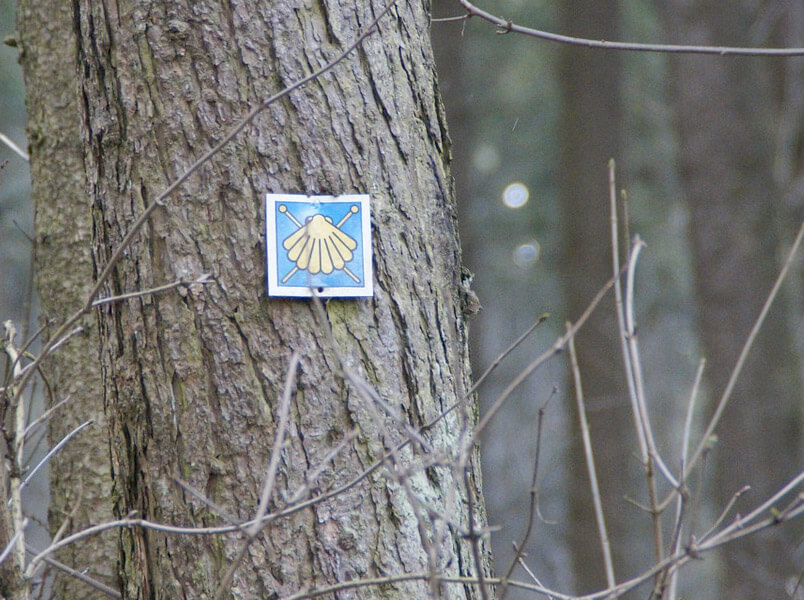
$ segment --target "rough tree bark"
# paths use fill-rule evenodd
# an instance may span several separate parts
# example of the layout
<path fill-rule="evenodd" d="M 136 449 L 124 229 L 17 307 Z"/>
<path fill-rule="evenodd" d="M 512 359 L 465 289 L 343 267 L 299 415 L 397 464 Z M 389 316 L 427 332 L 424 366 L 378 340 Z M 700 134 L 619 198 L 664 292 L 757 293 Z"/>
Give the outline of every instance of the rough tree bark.
<path fill-rule="evenodd" d="M 719 397 L 777 273 L 777 247 L 782 195 L 772 179 L 774 154 L 773 141 L 776 132 L 773 66 L 763 59 L 676 56 L 671 59 L 673 94 L 677 115 L 681 180 L 691 213 L 690 224 L 698 302 L 698 321 L 708 362 L 707 369 L 714 398 Z M 751 485 L 751 493 L 737 505 L 738 512 L 759 503 L 799 471 L 801 463 L 801 386 L 786 305 L 780 301 L 773 309 L 750 354 L 722 421 L 713 455 L 715 464 L 716 506 L 721 507 L 744 485 Z M 728 549 L 723 565 L 723 596 L 734 600 L 764 597 L 783 597 L 786 577 L 796 578 L 800 565 L 795 564 L 794 549 L 800 537 L 786 530 L 750 537 Z M 666 30 L 676 42 L 715 45 L 765 45 L 769 41 L 749 39 L 749 33 L 758 25 L 755 5 L 740 1 L 727 7 L 716 1 L 691 2 L 671 0 L 663 3 Z"/>
<path fill-rule="evenodd" d="M 425 4 L 399 2 L 379 24 L 379 29 L 336 69 L 274 105 L 159 208 L 127 250 L 102 293 L 118 295 L 210 272 L 212 283 L 106 305 L 99 312 L 102 385 L 110 430 L 115 513 L 175 524 L 203 526 L 253 517 L 271 452 L 281 391 L 291 353 L 300 352 L 288 443 L 283 450 L 271 509 L 277 509 L 308 483 L 305 478 L 352 429 L 358 436 L 310 484 L 316 494 L 353 480 L 404 435 L 343 376 L 343 368 L 355 370 L 405 422 L 417 427 L 430 421 L 468 392 L 469 374 L 453 193 L 448 172 L 448 141 L 434 73 Z M 86 182 L 93 213 L 93 257 L 99 273 L 138 215 L 205 150 L 215 143 L 252 107 L 336 57 L 382 9 L 382 3 L 320 2 L 256 3 L 82 2 L 74 2 Z M 250 547 L 226 595 L 238 598 L 270 597 L 345 580 L 424 571 L 429 565 L 450 576 L 477 574 L 470 542 L 460 535 L 471 514 L 483 526 L 479 468 L 472 451 L 467 492 L 461 473 L 442 465 L 459 444 L 463 421 L 459 410 L 428 431 L 430 467 L 403 471 L 423 457 L 409 448 L 400 452 L 394 477 L 378 470 L 344 494 L 276 522 Z M 375 298 L 327 301 L 323 325 L 309 300 L 269 300 L 264 294 L 264 192 L 332 193 L 369 192 L 373 200 Z M 242 544 L 241 536 L 180 536 L 136 528 L 122 531 L 120 574 L 125 598 L 211 597 Z M 429 583 L 417 581 L 356 590 L 351 597 L 424 597 Z M 446 598 L 476 597 L 476 587 L 444 585 Z M 181 479 L 215 504 L 206 504 L 177 484 Z M 444 515 L 452 525 L 437 527 Z M 488 559 L 481 547 L 482 570 Z"/>
<path fill-rule="evenodd" d="M 84 179 L 72 6 L 68 3 L 53 3 L 46 0 L 20 0 L 18 7 L 20 55 L 27 90 L 28 134 L 33 194 L 36 210 L 35 225 L 37 246 L 35 272 L 43 324 L 57 325 L 84 303 L 92 286 L 93 270 L 91 252 L 92 220 Z M 92 420 L 94 424 L 74 437 L 50 462 L 51 475 L 49 516 L 51 532 L 63 528 L 64 535 L 113 518 L 110 502 L 111 484 L 107 428 L 103 409 L 96 319 L 88 314 L 79 324 L 84 331 L 47 360 L 44 366 L 51 393 L 48 398 L 53 403 L 67 401 L 50 422 L 49 439 L 52 447 L 85 421 Z M 60 561 L 110 586 L 116 579 L 116 541 L 112 533 L 64 548 L 57 556 Z M 59 577 L 53 584 L 52 593 L 55 598 L 101 598 L 105 596 L 72 577 Z"/>

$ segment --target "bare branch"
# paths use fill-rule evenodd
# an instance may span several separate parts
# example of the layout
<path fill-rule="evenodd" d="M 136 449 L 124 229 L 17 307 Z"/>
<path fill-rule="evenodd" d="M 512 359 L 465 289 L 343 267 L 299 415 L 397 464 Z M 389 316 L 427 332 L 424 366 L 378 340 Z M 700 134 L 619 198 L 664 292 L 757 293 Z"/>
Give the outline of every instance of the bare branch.
<path fill-rule="evenodd" d="M 259 504 L 255 518 L 255 526 L 250 529 L 249 536 L 253 537 L 259 533 L 260 528 L 256 523 L 260 522 L 266 513 L 269 501 L 274 488 L 276 473 L 282 453 L 288 421 L 290 402 L 295 386 L 295 381 L 299 360 L 299 352 L 294 352 L 291 357 L 279 409 L 278 424 L 269 464 Z"/>
<path fill-rule="evenodd" d="M 432 421 L 421 428 L 421 432 L 431 429 L 453 411 L 470 400 L 488 376 L 495 371 L 502 361 L 516 349 L 535 329 L 549 318 L 549 314 L 543 314 L 521 335 L 507 348 L 501 353 L 475 382 L 462 398 L 449 407 L 439 415 Z"/>
<path fill-rule="evenodd" d="M 519 556 L 518 562 L 520 565 L 533 580 L 536 584 L 543 587 L 543 584 L 535 574 L 524 561 L 523 556 Z M 544 595 L 546 595 L 549 600 L 555 600 L 554 596 L 548 593 Z"/>
<path fill-rule="evenodd" d="M 180 287 L 184 287 L 197 284 L 204 285 L 210 283 L 210 274 L 206 273 L 193 280 L 180 279 L 167 284 L 144 290 L 122 294 L 121 295 L 96 299 L 92 302 L 92 306 L 95 307 L 128 299 L 142 297 L 159 293 Z"/>
<path fill-rule="evenodd" d="M 603 555 L 608 587 L 613 588 L 616 584 L 611 548 L 607 530 L 598 481 L 588 422 L 586 416 L 586 409 L 583 392 L 581 376 L 575 349 L 574 336 L 569 341 L 569 350 L 571 366 L 576 393 L 577 408 L 589 479 L 601 547 Z M 567 330 L 571 325 L 567 323 Z"/>
<path fill-rule="evenodd" d="M 101 592 L 111 598 L 121 599 L 122 595 L 116 590 L 88 576 L 84 573 L 66 565 L 50 557 L 45 557 L 44 562 L 53 567 Z M 32 555 L 38 553 L 31 547 L 26 544 L 26 550 Z"/>
<path fill-rule="evenodd" d="M 692 468 L 708 446 L 710 438 L 713 434 L 725 410 L 748 355 L 771 307 L 777 296 L 782 284 L 786 279 L 804 237 L 804 224 L 803 222 L 787 256 L 784 264 L 762 308 L 758 317 L 747 338 L 725 388 L 718 402 L 717 407 L 699 443 L 688 464 L 688 469 Z"/>
<path fill-rule="evenodd" d="M 666 53 L 705 54 L 723 56 L 755 56 L 788 57 L 804 56 L 804 48 L 761 48 L 717 46 L 635 43 L 589 39 L 563 35 L 518 25 L 509 20 L 494 15 L 477 7 L 468 0 L 458 0 L 470 16 L 476 16 L 495 25 L 499 34 L 515 33 L 554 42 L 577 46 L 607 50 Z"/>
<path fill-rule="evenodd" d="M 29 162 L 30 158 L 29 154 L 23 150 L 10 138 L 1 132 L 0 133 L 0 141 L 1 141 L 14 152 L 20 156 L 24 160 Z"/>
<path fill-rule="evenodd" d="M 70 401 L 70 396 L 67 396 L 60 401 L 49 408 L 27 426 L 24 435 L 29 436 L 33 429 L 47 420 L 53 415 L 53 413 Z"/>
<path fill-rule="evenodd" d="M 35 475 L 41 467 L 45 465 L 54 455 L 60 451 L 62 447 L 68 443 L 72 438 L 85 428 L 94 423 L 94 420 L 89 420 L 78 426 L 61 439 L 40 461 L 28 474 L 22 482 L 20 487 L 23 489 Z"/>
<path fill-rule="evenodd" d="M 306 494 L 325 467 L 353 441 L 357 436 L 357 431 L 353 429 L 348 431 L 342 440 L 321 459 L 320 463 L 305 475 L 305 483 L 299 487 L 290 499 L 288 504 L 292 505 L 299 501 Z"/>
<path fill-rule="evenodd" d="M 685 481 L 688 470 L 686 466 L 695 405 L 698 395 L 706 362 L 705 358 L 700 360 L 696 374 L 692 389 L 690 393 L 687 412 L 684 425 L 682 441 L 682 466 L 681 485 Z"/>
<path fill-rule="evenodd" d="M 498 397 L 480 420 L 474 431 L 474 440 L 480 434 L 519 385 L 537 369 L 553 356 L 561 352 L 569 341 L 586 322 L 597 307 L 604 296 L 612 287 L 616 278 L 611 278 L 604 284 L 581 315 L 563 336 L 559 337 L 550 348 L 541 354 L 524 368 L 509 384 Z"/>
<path fill-rule="evenodd" d="M 701 540 L 707 539 L 721 524 L 726 518 L 731 511 L 735 504 L 742 495 L 751 490 L 750 486 L 746 485 L 735 492 L 730 498 L 726 505 L 721 511 L 719 515 L 715 520 L 712 526 L 701 536 Z"/>
<path fill-rule="evenodd" d="M 481 534 L 475 530 L 474 517 L 474 506 L 475 502 L 474 493 L 474 489 L 469 480 L 469 472 L 468 468 L 463 468 L 463 480 L 467 496 L 469 531 L 469 537 L 474 561 L 477 569 L 478 583 L 482 600 L 489 600 L 489 593 L 484 580 L 483 565 L 480 546 Z"/>
<path fill-rule="evenodd" d="M 238 526 L 237 520 L 230 516 L 224 509 L 213 502 L 199 491 L 192 487 L 189 483 L 178 478 L 174 478 L 174 482 L 187 492 L 205 505 L 224 520 L 229 523 Z"/>
<path fill-rule="evenodd" d="M 285 433 L 287 428 L 291 398 L 293 394 L 296 375 L 299 362 L 299 352 L 294 352 L 291 357 L 287 372 L 278 414 L 278 423 L 265 480 L 255 518 L 250 526 L 246 531 L 247 536 L 241 548 L 224 575 L 216 593 L 216 599 L 222 599 L 230 587 L 235 574 L 256 537 L 268 524 L 264 519 L 270 499 L 273 493 L 276 473 L 284 446 Z"/>
<path fill-rule="evenodd" d="M 20 360 L 21 353 L 15 346 L 16 331 L 11 320 L 4 322 L 4 332 L 3 345 L 6 353 L 11 360 L 14 383 L 12 387 L 11 401 L 7 408 L 13 413 L 13 427 L 10 432 L 4 431 L 10 441 L 9 456 L 5 456 L 0 468 L 6 470 L 8 461 L 8 489 L 3 485 L 1 489 L 8 494 L 8 505 L 10 509 L 11 527 L 14 532 L 15 543 L 10 546 L 16 572 L 21 573 L 25 570 L 25 542 L 24 531 L 26 521 L 23 514 L 21 493 L 22 489 L 22 475 L 26 425 L 25 416 L 26 409 L 22 391 L 19 387 L 19 375 L 22 371 Z M 10 531 L 2 533 L 10 534 Z"/>
<path fill-rule="evenodd" d="M 671 553 L 677 553 L 681 548 L 681 542 L 683 534 L 683 522 L 685 514 L 685 508 L 689 494 L 686 481 L 687 475 L 687 459 L 695 405 L 701 383 L 706 360 L 702 359 L 699 364 L 688 402 L 681 444 L 681 469 L 674 527 L 674 536 Z M 676 597 L 679 570 L 675 569 L 669 575 L 669 580 L 667 597 L 672 599 Z M 672 497 L 668 495 L 668 501 Z"/>
<path fill-rule="evenodd" d="M 763 513 L 773 509 L 773 505 L 799 485 L 804 479 L 804 472 L 801 472 L 777 492 L 742 518 L 737 519 L 723 530 L 707 539 L 705 543 L 700 543 L 698 549 L 703 550 L 712 549 L 727 542 L 749 534 L 758 529 L 756 524 L 752 529 L 745 526 Z M 770 519 L 763 522 L 758 528 L 762 528 L 784 522 L 801 515 L 804 508 L 804 498 L 800 492 L 791 507 L 787 511 L 773 515 Z"/>
<path fill-rule="evenodd" d="M 799 485 L 804 479 L 804 473 L 801 473 L 765 502 L 754 510 L 705 542 L 665 558 L 638 576 L 619 584 L 615 587 L 578 597 L 569 596 L 544 587 L 511 580 L 508 585 L 552 596 L 559 600 L 598 600 L 604 598 L 617 598 L 670 567 L 678 568 L 698 555 L 766 528 L 772 527 L 804 515 L 804 497 L 800 494 L 788 508 L 759 522 L 749 525 L 757 516 L 768 510 L 783 497 Z M 244 523 L 239 526 L 198 528 L 177 527 L 156 523 L 141 519 L 126 519 L 93 526 L 63 539 L 47 548 L 34 557 L 29 564 L 25 575 L 30 574 L 45 557 L 79 539 L 115 528 L 126 527 L 141 527 L 174 534 L 210 535 L 233 532 L 245 526 L 250 526 L 253 522 Z M 288 596 L 285 600 L 299 599 L 318 596 L 334 591 L 356 587 L 415 580 L 426 580 L 430 574 L 420 573 L 339 583 L 329 587 Z M 478 583 L 477 578 L 458 578 L 440 577 L 439 581 L 447 583 Z M 291 510 L 265 516 L 264 520 L 272 520 L 300 509 L 295 507 Z M 486 578 L 486 585 L 500 585 L 502 580 L 495 578 Z"/>
<path fill-rule="evenodd" d="M 17 529 L 16 530 L 13 535 L 0 554 L 0 565 L 4 562 L 13 551 L 17 543 L 20 539 L 23 534 L 23 532 L 28 523 L 28 519 L 24 519 L 21 528 Z"/>
<path fill-rule="evenodd" d="M 526 529 L 522 539 L 518 544 L 514 543 L 515 554 L 504 577 L 498 594 L 499 598 L 503 600 L 507 592 L 509 580 L 517 564 L 525 565 L 523 559 L 525 548 L 532 533 L 535 516 L 538 511 L 538 479 L 544 417 L 547 405 L 557 392 L 557 388 L 553 387 L 550 395 L 538 411 L 536 442 L 536 447 L 530 493 L 530 504 Z M 539 583 L 533 574 L 526 568 L 527 572 Z"/>

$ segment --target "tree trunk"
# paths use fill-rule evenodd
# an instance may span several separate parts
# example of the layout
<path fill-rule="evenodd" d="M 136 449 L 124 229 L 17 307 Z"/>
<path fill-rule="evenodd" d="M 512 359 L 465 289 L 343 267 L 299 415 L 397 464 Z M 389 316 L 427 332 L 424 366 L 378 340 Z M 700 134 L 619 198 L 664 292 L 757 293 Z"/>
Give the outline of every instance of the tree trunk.
<path fill-rule="evenodd" d="M 92 218 L 84 180 L 72 7 L 67 3 L 54 3 L 43 0 L 20 0 L 18 7 L 18 24 L 21 46 L 20 60 L 25 74 L 31 173 L 36 214 L 36 280 L 43 324 L 58 325 L 85 302 L 92 285 L 93 268 L 91 253 Z M 113 518 L 109 499 L 111 491 L 108 433 L 103 409 L 96 320 L 89 314 L 79 324 L 84 332 L 49 358 L 44 367 L 50 391 L 50 404 L 67 400 L 49 422 L 50 446 L 55 445 L 82 423 L 92 420 L 93 424 L 74 437 L 52 458 L 49 514 L 51 532 L 65 525 L 63 536 Z M 62 550 L 56 557 L 64 563 L 110 586 L 116 579 L 116 543 L 114 535 L 110 533 L 80 541 Z M 54 582 L 53 595 L 58 598 L 102 598 L 83 583 L 73 578 L 61 577 Z"/>
<path fill-rule="evenodd" d="M 470 453 L 467 491 L 461 470 L 450 466 L 474 411 L 455 411 L 426 433 L 428 453 L 413 445 L 399 451 L 385 467 L 359 480 L 365 470 L 407 435 L 406 428 L 426 425 L 468 392 L 469 379 L 454 202 L 445 149 L 445 124 L 436 86 L 425 6 L 417 3 L 394 7 L 371 37 L 334 70 L 268 108 L 247 130 L 189 179 L 152 217 L 126 250 L 102 293 L 113 296 L 211 273 L 211 283 L 104 305 L 99 311 L 102 384 L 110 426 L 115 512 L 195 528 L 254 517 L 278 425 L 280 399 L 291 353 L 301 354 L 301 365 L 294 378 L 289 430 L 268 512 L 280 510 L 301 490 L 315 496 L 356 480 L 346 492 L 274 521 L 249 547 L 226 594 L 235 598 L 270 597 L 355 579 L 432 571 L 451 576 L 472 575 L 487 568 L 485 550 L 476 566 L 466 530 L 485 524 L 475 452 Z M 138 215 L 205 150 L 216 143 L 252 107 L 338 56 L 382 8 L 381 3 L 218 3 L 116 2 L 76 2 L 85 173 L 92 203 L 96 273 L 105 266 Z M 374 299 L 331 299 L 321 322 L 311 301 L 265 297 L 263 196 L 267 191 L 318 194 L 371 193 L 375 276 Z M 125 598 L 212 597 L 243 544 L 243 534 L 186 536 L 132 527 L 121 534 L 121 571 Z M 430 584 L 422 580 L 361 588 L 350 597 L 424 598 Z M 443 594 L 450 598 L 476 597 L 477 587 L 444 583 Z M 344 373 L 353 372 L 377 392 L 373 400 Z M 357 438 L 333 457 L 327 456 L 352 430 Z"/>
<path fill-rule="evenodd" d="M 707 368 L 714 399 L 720 397 L 741 349 L 778 272 L 777 251 L 781 195 L 772 178 L 774 122 L 773 66 L 764 59 L 676 56 L 671 61 L 680 145 L 681 182 L 691 209 L 690 222 L 698 300 L 698 320 L 708 362 Z M 798 377 L 786 306 L 780 301 L 773 309 L 750 354 L 722 420 L 714 453 L 717 513 L 741 486 L 751 485 L 751 491 L 735 508 L 743 514 L 775 491 L 800 469 L 801 411 L 801 383 Z M 722 596 L 734 599 L 784 596 L 785 577 L 798 577 L 793 554 L 797 541 L 792 530 L 752 536 L 725 551 Z M 666 2 L 665 20 L 667 32 L 685 32 L 676 42 L 717 45 L 766 45 L 766 40 L 751 40 L 747 34 L 757 25 L 757 16 L 751 3 L 679 2 Z"/>
<path fill-rule="evenodd" d="M 560 198 L 565 217 L 566 233 L 564 257 L 565 287 L 569 318 L 576 319 L 611 275 L 610 211 L 608 198 L 607 169 L 608 161 L 621 155 L 623 111 L 620 87 L 622 79 L 622 55 L 567 46 L 560 49 L 562 98 L 561 133 Z M 635 517 L 642 516 L 626 501 L 625 496 L 644 493 L 644 480 L 637 463 L 624 459 L 636 451 L 637 445 L 628 397 L 616 316 L 611 302 L 602 304 L 577 336 L 577 349 L 604 509 L 614 559 L 615 573 L 621 580 L 650 565 L 644 560 L 650 556 L 648 519 L 642 532 L 634 527 Z M 587 592 L 605 586 L 603 559 L 591 496 L 588 474 L 576 416 L 571 422 L 569 497 L 569 537 L 578 592 Z M 560 4 L 562 30 L 569 34 L 595 39 L 620 39 L 619 1 L 591 2 L 587 0 L 574 0 Z"/>

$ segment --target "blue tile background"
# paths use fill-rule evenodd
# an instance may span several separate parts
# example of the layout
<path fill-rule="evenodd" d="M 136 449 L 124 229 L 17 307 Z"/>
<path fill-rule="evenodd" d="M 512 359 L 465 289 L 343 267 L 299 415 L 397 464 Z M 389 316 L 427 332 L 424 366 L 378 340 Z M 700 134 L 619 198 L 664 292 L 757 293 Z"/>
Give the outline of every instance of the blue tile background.
<path fill-rule="evenodd" d="M 283 201 L 275 203 L 277 269 L 278 273 L 278 287 L 360 287 L 364 285 L 363 261 L 364 242 L 361 227 L 362 205 L 356 202 L 330 202 L 317 204 L 306 202 Z M 354 214 L 341 226 L 340 230 L 358 242 L 352 260 L 345 265 L 360 281 L 356 282 L 343 270 L 335 270 L 329 274 L 320 273 L 313 275 L 306 271 L 299 270 L 283 284 L 282 279 L 296 267 L 295 263 L 288 259 L 288 252 L 282 245 L 286 238 L 297 231 L 298 227 L 287 215 L 279 211 L 279 207 L 285 205 L 288 213 L 292 214 L 298 222 L 304 224 L 307 218 L 319 214 L 330 217 L 335 225 L 350 211 L 352 206 L 357 206 L 359 210 Z"/>

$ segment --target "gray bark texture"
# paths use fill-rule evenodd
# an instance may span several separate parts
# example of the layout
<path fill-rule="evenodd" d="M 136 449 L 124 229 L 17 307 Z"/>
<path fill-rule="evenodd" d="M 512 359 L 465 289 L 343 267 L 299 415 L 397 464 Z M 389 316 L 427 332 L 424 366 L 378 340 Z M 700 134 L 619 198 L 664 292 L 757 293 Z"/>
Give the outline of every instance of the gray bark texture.
<path fill-rule="evenodd" d="M 426 6 L 416 1 L 396 4 L 362 45 L 334 70 L 269 107 L 237 139 L 190 178 L 152 217 L 127 249 L 102 294 L 116 295 L 211 273 L 211 283 L 105 305 L 98 312 L 104 398 L 110 429 L 115 512 L 177 525 L 200 528 L 254 517 L 272 449 L 280 399 L 291 353 L 299 352 L 302 364 L 294 378 L 289 430 L 268 512 L 279 510 L 301 489 L 313 497 L 354 480 L 406 436 L 405 429 L 430 422 L 468 392 L 469 376 L 453 192 L 448 171 L 448 139 L 434 71 Z M 75 3 L 85 175 L 92 205 L 94 262 L 99 273 L 136 219 L 193 160 L 223 137 L 250 108 L 337 57 L 383 5 L 345 1 L 192 3 L 81 0 Z M 446 465 L 461 447 L 461 435 L 475 414 L 471 409 L 452 413 L 427 432 L 422 444 L 408 447 L 342 494 L 273 522 L 249 547 L 225 598 L 271 598 L 347 580 L 434 571 L 451 576 L 478 574 L 470 542 L 461 535 L 471 517 L 484 526 L 476 451 L 468 453 L 468 493 L 460 470 Z M 268 299 L 265 294 L 263 195 L 268 191 L 318 194 L 371 193 L 375 276 L 374 299 L 328 300 L 321 320 L 310 300 Z M 122 531 L 120 572 L 125 598 L 212 598 L 243 543 L 243 534 L 187 536 L 135 528 Z M 421 598 L 431 594 L 430 583 L 421 580 L 354 589 L 338 595 L 351 598 Z M 444 583 L 441 592 L 447 598 L 475 598 L 476 587 Z M 343 375 L 352 371 L 377 393 L 374 400 Z M 327 456 L 350 431 L 358 432 L 354 441 L 329 460 Z"/>
<path fill-rule="evenodd" d="M 35 269 L 42 324 L 48 326 L 44 336 L 84 303 L 92 286 L 93 268 L 91 249 L 92 227 L 91 206 L 86 194 L 81 140 L 73 12 L 70 3 L 54 3 L 47 0 L 19 0 L 18 25 L 21 50 L 20 58 L 26 83 L 27 129 L 35 211 L 36 262 Z M 78 323 L 84 332 L 51 356 L 42 367 L 48 381 L 48 405 L 67 400 L 49 422 L 49 441 L 52 447 L 81 424 L 92 419 L 93 425 L 83 430 L 58 452 L 50 463 L 51 476 L 49 518 L 51 532 L 63 528 L 63 536 L 114 517 L 109 500 L 112 489 L 109 458 L 108 431 L 103 408 L 96 319 L 89 314 Z M 116 581 L 116 540 L 112 532 L 66 547 L 55 556 L 59 561 L 110 586 Z M 55 598 L 106 598 L 72 577 L 58 577 L 53 583 L 52 593 Z"/>

